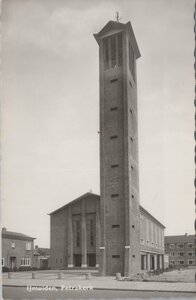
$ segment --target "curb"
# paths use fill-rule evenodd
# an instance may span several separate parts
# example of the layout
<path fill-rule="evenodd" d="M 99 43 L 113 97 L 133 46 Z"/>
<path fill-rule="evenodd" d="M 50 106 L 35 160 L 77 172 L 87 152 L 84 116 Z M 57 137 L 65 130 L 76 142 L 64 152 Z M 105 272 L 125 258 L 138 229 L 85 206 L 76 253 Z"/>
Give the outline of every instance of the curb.
<path fill-rule="evenodd" d="M 102 290 L 119 291 L 127 291 L 144 292 L 159 292 L 168 293 L 166 292 L 171 293 L 188 293 L 192 294 L 193 292 L 195 295 L 196 291 L 190 291 L 174 290 L 160 290 L 162 289 L 157 290 L 149 289 L 150 290 L 144 289 L 140 289 L 142 290 L 136 289 L 132 289 L 124 288 L 126 289 L 118 288 L 95 288 L 97 287 L 93 288 L 93 290 Z M 28 286 L 26 285 L 2 285 L 2 287 L 15 287 L 24 288 Z M 58 286 L 54 286 L 55 288 L 59 289 L 62 287 Z"/>

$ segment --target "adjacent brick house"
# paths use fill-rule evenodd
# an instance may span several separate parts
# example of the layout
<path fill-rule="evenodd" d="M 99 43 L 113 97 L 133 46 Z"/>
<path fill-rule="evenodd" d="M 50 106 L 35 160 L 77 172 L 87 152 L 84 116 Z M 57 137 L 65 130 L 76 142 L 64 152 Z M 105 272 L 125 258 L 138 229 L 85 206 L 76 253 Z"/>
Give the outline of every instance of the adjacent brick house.
<path fill-rule="evenodd" d="M 6 267 L 12 270 L 17 269 L 21 267 L 32 267 L 33 265 L 34 242 L 35 238 L 25 235 L 21 233 L 13 232 L 9 231 L 8 232 L 6 228 L 2 228 L 2 267 Z"/>
<path fill-rule="evenodd" d="M 186 234 L 185 235 L 171 236 L 165 236 L 165 251 L 169 256 L 169 265 L 173 267 L 187 266 L 191 266 L 195 265 L 196 261 L 195 260 L 196 253 L 195 242 L 195 236 Z"/>
<path fill-rule="evenodd" d="M 87 193 L 72 201 L 60 208 L 50 214 L 50 222 L 51 250 L 50 265 L 52 269 L 62 269 L 76 267 L 99 267 L 101 247 L 100 240 L 100 196 L 92 193 Z M 140 244 L 137 250 L 140 258 L 140 270 L 149 270 L 162 269 L 164 266 L 164 226 L 155 218 L 142 207 L 140 205 Z M 108 243 L 112 243 L 115 238 L 117 232 L 121 229 L 121 225 L 124 220 L 119 218 L 118 220 L 113 219 L 111 222 L 110 235 Z M 110 259 L 113 261 L 114 272 L 116 268 L 116 263 L 122 254 L 115 248 L 113 248 Z M 130 224 L 131 228 L 134 225 Z"/>
<path fill-rule="evenodd" d="M 36 245 L 34 251 L 34 261 L 33 266 L 38 269 L 48 269 L 49 267 L 50 251 L 50 249 L 48 248 L 41 248 Z"/>

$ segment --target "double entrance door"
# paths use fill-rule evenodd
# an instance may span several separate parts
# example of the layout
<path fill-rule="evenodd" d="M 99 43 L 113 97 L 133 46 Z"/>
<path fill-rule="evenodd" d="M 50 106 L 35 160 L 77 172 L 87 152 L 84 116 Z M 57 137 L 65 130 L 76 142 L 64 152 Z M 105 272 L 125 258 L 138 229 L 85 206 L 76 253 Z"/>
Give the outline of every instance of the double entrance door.
<path fill-rule="evenodd" d="M 94 253 L 88 253 L 87 256 L 87 266 L 90 267 L 95 267 L 96 265 L 96 254 Z M 82 263 L 82 255 L 80 254 L 74 254 L 74 260 L 73 258 L 74 267 L 81 267 Z"/>

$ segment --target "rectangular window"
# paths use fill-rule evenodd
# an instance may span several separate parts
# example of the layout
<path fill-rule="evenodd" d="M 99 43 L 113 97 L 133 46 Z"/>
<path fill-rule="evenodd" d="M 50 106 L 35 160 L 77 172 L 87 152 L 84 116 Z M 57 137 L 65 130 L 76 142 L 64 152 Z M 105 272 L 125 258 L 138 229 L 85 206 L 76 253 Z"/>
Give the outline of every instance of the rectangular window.
<path fill-rule="evenodd" d="M 31 250 L 31 242 L 26 242 L 26 250 Z"/>
<path fill-rule="evenodd" d="M 76 220 L 76 247 L 80 247 L 80 220 Z"/>
<path fill-rule="evenodd" d="M 5 259 L 3 258 L 1 259 L 2 265 L 2 267 L 4 267 L 5 261 Z"/>
<path fill-rule="evenodd" d="M 31 259 L 29 258 L 22 258 L 21 261 L 21 266 L 30 266 Z"/>
<path fill-rule="evenodd" d="M 113 107 L 109 110 L 111 111 L 115 111 L 118 110 L 118 107 Z"/>
<path fill-rule="evenodd" d="M 119 197 L 119 194 L 111 194 L 111 196 L 112 198 Z"/>
<path fill-rule="evenodd" d="M 184 264 L 184 260 L 179 260 L 178 259 L 177 264 L 182 265 Z"/>
<path fill-rule="evenodd" d="M 117 164 L 113 165 L 111 165 L 111 168 L 116 168 L 120 166 Z"/>
<path fill-rule="evenodd" d="M 93 248 L 94 244 L 94 220 L 92 219 L 90 219 L 90 246 L 92 246 Z"/>
<path fill-rule="evenodd" d="M 120 258 L 120 255 L 112 255 L 112 258 Z"/>
<path fill-rule="evenodd" d="M 170 264 L 173 265 L 175 265 L 175 261 L 174 260 L 170 260 Z"/>
<path fill-rule="evenodd" d="M 12 248 L 15 248 L 15 242 L 12 242 L 11 245 Z"/>
<path fill-rule="evenodd" d="M 177 256 L 184 256 L 184 252 L 177 252 Z"/>
<path fill-rule="evenodd" d="M 112 228 L 119 228 L 121 226 L 119 224 L 116 224 L 112 225 Z"/>
<path fill-rule="evenodd" d="M 144 239 L 142 237 L 140 240 L 140 244 L 144 245 Z"/>
<path fill-rule="evenodd" d="M 116 78 L 112 79 L 109 81 L 112 83 L 118 81 L 118 79 Z"/>
<path fill-rule="evenodd" d="M 180 249 L 184 248 L 184 244 L 177 244 L 177 248 L 182 248 Z"/>
<path fill-rule="evenodd" d="M 170 249 L 174 249 L 175 248 L 175 244 L 170 244 L 169 247 Z"/>
<path fill-rule="evenodd" d="M 91 232 L 90 239 L 90 244 L 93 248 L 94 244 L 94 237 Z"/>
<path fill-rule="evenodd" d="M 189 265 L 194 265 L 195 264 L 195 260 L 193 259 L 189 259 L 188 262 Z"/>
<path fill-rule="evenodd" d="M 175 252 L 170 252 L 170 256 L 175 256 Z"/>
<path fill-rule="evenodd" d="M 109 68 L 109 40 L 110 39 L 107 38 L 103 39 L 104 51 L 104 68 L 105 70 Z"/>
<path fill-rule="evenodd" d="M 110 139 L 115 139 L 119 137 L 116 135 L 112 135 L 114 136 L 110 136 Z"/>
<path fill-rule="evenodd" d="M 111 67 L 113 68 L 117 66 L 116 57 L 116 35 L 112 35 L 114 36 L 111 36 L 110 40 L 111 44 Z"/>
<path fill-rule="evenodd" d="M 192 252 L 188 252 L 188 256 L 195 256 L 195 254 L 192 250 Z"/>
<path fill-rule="evenodd" d="M 121 66 L 122 64 L 122 57 L 123 53 L 122 42 L 122 34 L 118 34 L 118 66 Z"/>
<path fill-rule="evenodd" d="M 188 243 L 187 246 L 187 248 L 194 248 L 194 243 Z"/>
<path fill-rule="evenodd" d="M 131 45 L 130 39 L 129 41 L 129 68 L 134 80 L 135 80 L 135 57 L 133 49 Z"/>

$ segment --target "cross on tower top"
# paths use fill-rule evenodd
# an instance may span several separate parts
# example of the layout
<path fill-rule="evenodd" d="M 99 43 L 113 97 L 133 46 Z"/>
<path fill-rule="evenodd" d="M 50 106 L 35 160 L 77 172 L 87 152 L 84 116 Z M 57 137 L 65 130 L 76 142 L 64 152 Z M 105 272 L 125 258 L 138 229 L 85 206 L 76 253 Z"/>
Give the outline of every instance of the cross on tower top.
<path fill-rule="evenodd" d="M 115 17 L 118 23 L 121 19 L 119 15 L 119 12 L 117 10 L 116 13 Z"/>

